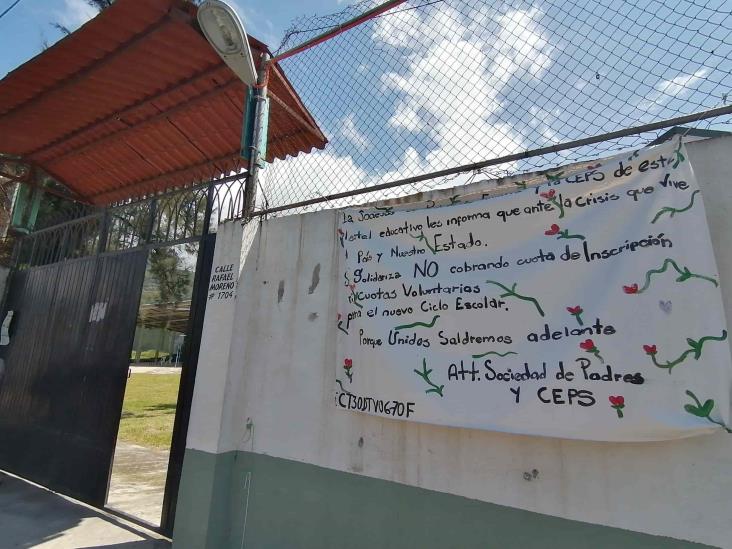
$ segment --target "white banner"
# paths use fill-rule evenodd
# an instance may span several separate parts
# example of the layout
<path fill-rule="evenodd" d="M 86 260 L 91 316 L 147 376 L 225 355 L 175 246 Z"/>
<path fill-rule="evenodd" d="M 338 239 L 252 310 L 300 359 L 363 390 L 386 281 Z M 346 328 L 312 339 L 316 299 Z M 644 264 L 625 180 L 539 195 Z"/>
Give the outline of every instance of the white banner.
<path fill-rule="evenodd" d="M 731 362 L 719 281 L 701 195 L 684 147 L 678 141 L 644 150 L 570 173 L 549 174 L 545 183 L 502 196 L 471 201 L 456 195 L 448 206 L 405 210 L 393 208 L 343 209 L 339 226 L 341 289 L 338 296 L 336 385 L 335 404 L 340 408 L 418 422 L 537 435 L 594 440 L 641 441 L 679 438 L 718 430 L 728 423 Z"/>

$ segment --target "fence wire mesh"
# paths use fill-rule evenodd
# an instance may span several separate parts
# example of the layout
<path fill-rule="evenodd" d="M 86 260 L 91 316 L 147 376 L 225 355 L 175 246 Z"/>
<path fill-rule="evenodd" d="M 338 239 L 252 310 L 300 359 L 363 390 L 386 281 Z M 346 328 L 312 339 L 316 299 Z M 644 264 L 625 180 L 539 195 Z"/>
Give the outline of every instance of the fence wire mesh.
<path fill-rule="evenodd" d="M 300 202 L 475 163 L 706 111 L 732 104 L 732 1 L 680 0 L 676 1 L 562 0 L 485 2 L 478 0 L 411 0 L 280 62 L 283 68 L 328 139 L 326 148 L 268 165 L 263 174 L 257 203 L 260 210 L 279 208 Z M 288 213 L 359 203 L 469 182 L 479 176 L 495 178 L 603 156 L 620 150 L 642 146 L 660 135 L 661 130 L 616 138 L 565 151 L 500 163 L 474 172 L 433 179 L 305 207 L 292 208 Z M 336 14 L 295 21 L 278 52 L 288 50 L 376 6 L 367 0 Z M 704 120 L 695 117 L 686 125 L 705 129 L 730 130 L 732 117 L 726 115 Z"/>

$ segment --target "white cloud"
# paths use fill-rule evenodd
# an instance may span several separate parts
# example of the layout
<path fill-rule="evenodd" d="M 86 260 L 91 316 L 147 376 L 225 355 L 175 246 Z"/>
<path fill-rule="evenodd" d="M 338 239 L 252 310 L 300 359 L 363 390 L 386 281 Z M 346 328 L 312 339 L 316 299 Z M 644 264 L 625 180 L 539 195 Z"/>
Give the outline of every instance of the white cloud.
<path fill-rule="evenodd" d="M 276 161 L 266 167 L 261 176 L 260 182 L 270 206 L 274 206 L 323 196 L 341 191 L 363 187 L 367 180 L 367 173 L 357 165 L 350 156 L 339 156 L 330 151 L 315 151 L 308 154 L 300 154 L 296 157 Z M 260 206 L 266 204 L 263 195 L 256 200 Z M 296 194 L 307 190 L 307 194 Z"/>
<path fill-rule="evenodd" d="M 639 109 L 650 112 L 657 111 L 673 99 L 686 97 L 692 92 L 696 84 L 708 74 L 709 70 L 705 68 L 697 71 L 692 74 L 682 74 L 670 80 L 663 80 L 656 85 L 651 93 L 637 105 Z"/>
<path fill-rule="evenodd" d="M 64 6 L 62 10 L 58 12 L 59 23 L 65 27 L 72 31 L 97 15 L 98 11 L 83 0 L 64 0 Z"/>
<path fill-rule="evenodd" d="M 401 102 L 397 107 L 394 115 L 389 120 L 389 124 L 395 127 L 399 127 L 409 131 L 415 132 L 424 130 L 425 126 L 415 109 L 411 106 Z"/>
<path fill-rule="evenodd" d="M 474 39 L 475 21 L 462 23 L 459 15 L 449 10 L 431 10 L 428 15 L 418 15 L 416 11 L 404 12 L 378 21 L 373 36 L 374 40 L 410 50 L 410 62 L 406 74 L 390 73 L 382 76 L 382 86 L 399 92 L 400 97 L 389 123 L 395 128 L 406 131 L 426 131 L 434 145 L 422 158 L 413 147 L 406 151 L 398 167 L 382 176 L 383 181 L 479 161 L 519 152 L 523 147 L 522 139 L 509 124 L 501 122 L 502 94 L 511 79 L 531 80 L 534 86 L 551 63 L 552 47 L 533 21 L 542 14 L 534 8 L 529 10 L 513 10 L 481 24 L 489 24 L 494 28 L 490 42 Z"/>
<path fill-rule="evenodd" d="M 452 40 L 463 35 L 470 29 L 461 22 L 463 18 L 454 8 L 441 4 L 439 9 L 431 9 L 428 13 L 424 11 L 409 9 L 390 14 L 388 17 L 379 18 L 373 32 L 372 37 L 374 41 L 392 46 L 405 48 L 415 51 L 428 48 L 438 42 Z"/>
<path fill-rule="evenodd" d="M 538 9 L 515 10 L 496 15 L 487 10 L 479 10 L 466 17 L 441 4 L 439 9 L 403 11 L 377 20 L 371 37 L 375 48 L 396 48 L 406 61 L 401 70 L 381 75 L 381 85 L 390 97 L 396 91 L 397 101 L 383 108 L 391 108 L 388 124 L 397 131 L 421 134 L 416 140 L 408 139 L 393 169 L 387 171 L 367 172 L 356 164 L 350 156 L 339 156 L 329 149 L 274 163 L 265 170 L 265 189 L 271 205 L 284 204 L 458 166 L 519 152 L 526 148 L 522 137 L 507 121 L 504 101 L 510 85 L 536 86 L 552 62 L 554 47 L 542 33 L 537 22 L 542 14 Z M 334 134 L 361 152 L 369 145 L 370 135 L 357 129 L 353 115 L 341 120 Z M 464 174 L 448 180 L 430 183 L 430 187 L 459 185 L 474 180 L 474 174 Z M 404 193 L 405 189 L 375 192 L 361 197 L 366 201 Z M 515 163 L 508 163 L 494 168 L 493 172 L 514 171 Z M 544 128 L 539 128 L 546 139 L 556 138 Z M 330 204 L 336 208 L 346 200 Z M 307 194 L 295 195 L 306 190 Z"/>
<path fill-rule="evenodd" d="M 372 36 L 373 40 L 394 46 L 407 47 L 421 36 L 419 29 L 421 26 L 420 17 L 416 10 L 408 10 L 399 12 L 379 19 Z"/>
<path fill-rule="evenodd" d="M 369 148 L 370 143 L 367 137 L 359 131 L 355 124 L 355 118 L 353 114 L 349 114 L 346 118 L 343 119 L 341 126 L 341 134 L 360 151 L 364 151 Z"/>

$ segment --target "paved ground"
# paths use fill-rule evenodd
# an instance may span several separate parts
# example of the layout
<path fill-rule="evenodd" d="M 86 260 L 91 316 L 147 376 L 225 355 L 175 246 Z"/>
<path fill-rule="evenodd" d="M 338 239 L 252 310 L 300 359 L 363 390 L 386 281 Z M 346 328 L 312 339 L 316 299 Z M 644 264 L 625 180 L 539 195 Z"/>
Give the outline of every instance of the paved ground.
<path fill-rule="evenodd" d="M 172 544 L 158 535 L 115 517 L 78 503 L 12 476 L 0 472 L 0 544 L 1 548 L 85 549 L 96 548 L 119 549 L 169 549 Z"/>
<path fill-rule="evenodd" d="M 131 365 L 130 369 L 132 373 L 166 374 L 181 374 L 181 367 L 164 366 L 154 365 Z"/>
<path fill-rule="evenodd" d="M 157 450 L 122 442 L 118 442 L 115 453 L 107 505 L 156 525 L 159 525 L 161 515 L 163 495 L 168 463 L 169 451 L 165 450 Z"/>

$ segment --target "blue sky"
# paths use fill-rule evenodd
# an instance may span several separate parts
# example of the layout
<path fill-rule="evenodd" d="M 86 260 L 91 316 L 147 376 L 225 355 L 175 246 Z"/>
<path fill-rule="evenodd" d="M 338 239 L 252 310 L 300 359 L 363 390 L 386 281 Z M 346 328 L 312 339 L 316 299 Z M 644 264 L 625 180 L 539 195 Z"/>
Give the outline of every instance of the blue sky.
<path fill-rule="evenodd" d="M 54 22 L 58 22 L 73 31 L 95 14 L 95 10 L 87 5 L 84 0 L 20 0 L 22 1 L 0 20 L 0 77 L 41 52 L 45 42 L 50 45 L 62 38 L 62 34 L 50 25 Z M 268 44 L 273 49 L 277 47 L 286 29 L 294 18 L 304 15 L 325 14 L 343 9 L 349 2 L 334 0 L 308 0 L 306 5 L 303 1 L 289 0 L 237 0 L 231 4 L 236 4 L 249 33 Z M 0 0 L 0 12 L 10 5 L 12 0 Z"/>
<path fill-rule="evenodd" d="M 726 105 L 732 101 L 732 0 L 506 0 L 498 3 L 481 0 L 409 0 L 403 6 L 281 63 L 283 68 L 330 142 L 326 149 L 275 163 L 265 171 L 263 188 L 271 205 L 309 198 L 462 165 Z M 82 0 L 24 0 L 0 22 L 0 76 L 41 51 L 44 40 L 51 44 L 61 36 L 49 23 L 57 21 L 73 30 L 94 13 Z M 344 0 L 227 0 L 237 7 L 249 32 L 275 49 L 294 18 L 339 12 L 351 2 Z M 549 158 L 555 166 L 570 160 L 608 154 L 619 147 L 639 147 L 656 136 L 645 136 L 583 149 Z M 507 164 L 494 175 L 538 168 L 539 161 Z M 730 117 L 715 122 L 714 128 L 729 130 Z M 0 0 L 0 11 L 11 1 Z"/>
<path fill-rule="evenodd" d="M 270 204 L 322 195 L 449 168 L 722 106 L 732 99 L 732 0 L 577 0 L 514 0 L 494 3 L 477 0 L 448 0 L 427 5 L 426 0 L 408 0 L 416 9 L 403 9 L 373 21 L 283 63 L 283 67 L 331 142 L 325 150 L 272 165 L 267 191 Z M 607 155 L 620 148 L 639 147 L 654 138 L 655 134 L 552 156 L 546 168 L 575 159 Z M 513 162 L 488 172 L 495 176 L 537 168 L 539 160 Z M 452 179 L 447 185 L 459 184 L 462 179 Z"/>

